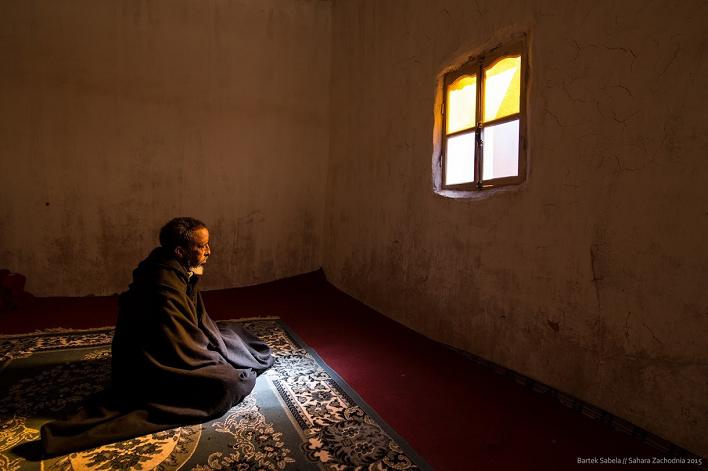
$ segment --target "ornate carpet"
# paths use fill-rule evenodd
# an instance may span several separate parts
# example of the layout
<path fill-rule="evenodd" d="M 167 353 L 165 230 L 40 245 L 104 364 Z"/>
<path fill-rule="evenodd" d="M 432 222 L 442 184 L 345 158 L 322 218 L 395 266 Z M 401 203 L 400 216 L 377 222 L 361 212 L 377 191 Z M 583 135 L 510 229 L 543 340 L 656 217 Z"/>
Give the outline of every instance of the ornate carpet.
<path fill-rule="evenodd" d="M 110 358 L 111 328 L 76 331 L 50 331 L 26 335 L 0 336 L 0 470 L 133 470 L 291 470 L 413 470 L 429 468 L 397 434 L 381 420 L 343 380 L 321 360 L 317 354 L 276 318 L 239 321 L 269 344 L 276 359 L 274 366 L 258 378 L 254 391 L 242 402 L 221 418 L 202 424 L 177 428 L 108 445 L 86 451 L 44 460 L 27 450 L 38 450 L 39 429 L 42 424 L 78 407 L 84 398 L 103 389 L 110 381 Z"/>

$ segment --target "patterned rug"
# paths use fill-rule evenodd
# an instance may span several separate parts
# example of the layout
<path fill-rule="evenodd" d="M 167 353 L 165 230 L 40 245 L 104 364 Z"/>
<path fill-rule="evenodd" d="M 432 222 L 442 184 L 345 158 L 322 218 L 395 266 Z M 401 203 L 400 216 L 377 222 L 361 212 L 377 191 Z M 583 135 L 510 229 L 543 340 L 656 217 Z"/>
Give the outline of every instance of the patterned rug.
<path fill-rule="evenodd" d="M 40 426 L 79 405 L 84 398 L 104 388 L 109 383 L 111 328 L 76 331 L 50 331 L 26 335 L 0 336 L 0 470 L 148 470 L 311 470 L 413 470 L 429 468 L 395 432 L 383 422 L 341 378 L 322 361 L 320 357 L 279 320 L 275 319 L 238 320 L 269 344 L 276 358 L 275 366 L 259 377 L 253 393 L 221 418 L 199 425 L 181 427 L 81 452 L 45 460 L 26 451 L 37 448 Z"/>

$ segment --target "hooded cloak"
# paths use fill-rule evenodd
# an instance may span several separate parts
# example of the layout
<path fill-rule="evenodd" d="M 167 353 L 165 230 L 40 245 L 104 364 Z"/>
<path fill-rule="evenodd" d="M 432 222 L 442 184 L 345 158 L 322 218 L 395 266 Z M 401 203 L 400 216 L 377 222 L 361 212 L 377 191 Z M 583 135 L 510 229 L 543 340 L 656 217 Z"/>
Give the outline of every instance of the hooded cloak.
<path fill-rule="evenodd" d="M 257 337 L 235 324 L 217 326 L 208 315 L 197 285 L 199 277 L 191 274 L 164 248 L 156 248 L 133 272 L 133 280 L 128 290 L 119 296 L 119 313 L 112 344 L 112 384 L 109 389 L 92 398 L 76 413 L 65 420 L 45 424 L 41 430 L 42 446 L 46 455 L 64 454 L 184 425 L 204 422 L 221 416 L 253 390 L 257 376 L 273 364 L 270 348 Z"/>

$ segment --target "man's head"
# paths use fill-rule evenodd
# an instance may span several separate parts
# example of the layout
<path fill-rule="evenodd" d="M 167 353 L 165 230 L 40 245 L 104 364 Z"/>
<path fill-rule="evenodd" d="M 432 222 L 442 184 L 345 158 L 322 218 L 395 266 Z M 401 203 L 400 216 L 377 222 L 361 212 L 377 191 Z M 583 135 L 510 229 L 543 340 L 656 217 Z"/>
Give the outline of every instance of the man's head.
<path fill-rule="evenodd" d="M 159 237 L 161 246 L 166 249 L 175 256 L 184 267 L 188 269 L 197 269 L 205 264 L 211 253 L 209 245 L 209 233 L 205 224 L 197 219 L 189 217 L 180 217 L 171 220 L 161 228 Z"/>

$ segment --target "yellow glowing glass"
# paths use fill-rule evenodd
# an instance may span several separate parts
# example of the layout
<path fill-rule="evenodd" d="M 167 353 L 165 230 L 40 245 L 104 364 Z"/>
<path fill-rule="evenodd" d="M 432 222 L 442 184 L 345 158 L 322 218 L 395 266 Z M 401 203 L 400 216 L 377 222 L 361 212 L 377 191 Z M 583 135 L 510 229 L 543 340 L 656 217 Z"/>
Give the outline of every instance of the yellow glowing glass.
<path fill-rule="evenodd" d="M 476 124 L 476 98 L 477 80 L 476 76 L 465 75 L 459 78 L 448 86 L 446 110 L 447 122 L 446 124 L 447 134 L 474 127 Z"/>
<path fill-rule="evenodd" d="M 520 88 L 521 66 L 521 56 L 514 57 L 504 58 L 485 70 L 484 75 L 484 120 L 485 122 L 505 117 L 520 112 Z"/>

